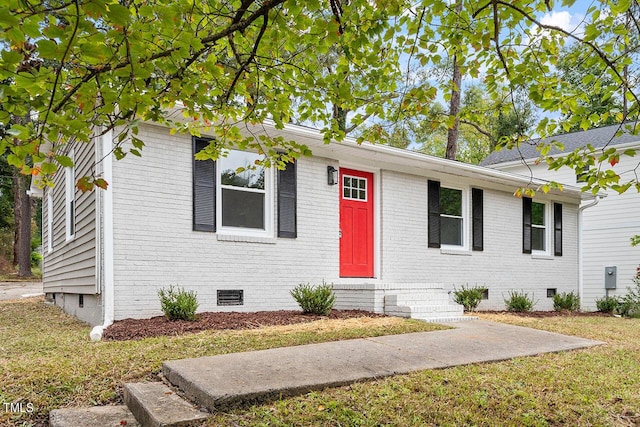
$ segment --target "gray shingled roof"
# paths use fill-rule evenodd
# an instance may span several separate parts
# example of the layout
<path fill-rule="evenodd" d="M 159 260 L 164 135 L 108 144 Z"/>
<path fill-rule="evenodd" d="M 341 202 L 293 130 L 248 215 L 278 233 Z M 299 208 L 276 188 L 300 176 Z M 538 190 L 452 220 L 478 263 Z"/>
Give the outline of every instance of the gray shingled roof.
<path fill-rule="evenodd" d="M 605 127 L 590 129 L 591 130 L 563 134 L 544 139 L 531 140 L 520 144 L 520 146 L 513 149 L 496 151 L 492 153 L 480 163 L 483 167 L 518 160 L 522 158 L 527 159 L 539 158 L 540 154 L 536 149 L 538 145 L 555 141 L 564 145 L 564 150 L 561 151 L 553 147 L 548 154 L 555 155 L 562 153 L 567 153 L 590 144 L 596 148 L 607 145 L 616 145 L 636 142 L 640 142 L 640 135 L 631 135 L 618 125 L 614 125 Z M 617 137 L 614 136 L 618 130 L 623 130 L 625 133 Z"/>

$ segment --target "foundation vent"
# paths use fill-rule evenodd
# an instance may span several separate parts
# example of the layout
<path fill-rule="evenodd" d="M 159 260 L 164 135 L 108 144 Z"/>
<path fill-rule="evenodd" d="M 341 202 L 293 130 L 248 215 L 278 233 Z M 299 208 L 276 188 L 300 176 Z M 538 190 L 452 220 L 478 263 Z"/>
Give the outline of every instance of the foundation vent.
<path fill-rule="evenodd" d="M 217 306 L 224 306 L 243 305 L 243 290 L 217 290 Z"/>

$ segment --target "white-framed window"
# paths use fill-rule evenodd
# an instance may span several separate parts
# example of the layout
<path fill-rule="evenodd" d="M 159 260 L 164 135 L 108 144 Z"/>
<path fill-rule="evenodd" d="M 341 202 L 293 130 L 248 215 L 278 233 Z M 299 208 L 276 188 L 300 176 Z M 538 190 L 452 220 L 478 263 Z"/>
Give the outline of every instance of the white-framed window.
<path fill-rule="evenodd" d="M 466 193 L 463 189 L 446 187 L 440 187 L 440 241 L 443 248 L 464 248 L 467 246 L 466 237 L 467 220 L 465 220 L 467 207 L 466 198 Z"/>
<path fill-rule="evenodd" d="M 532 253 L 547 253 L 549 248 L 549 229 L 548 225 L 550 222 L 550 210 L 547 203 L 537 202 L 532 202 L 531 209 L 531 245 Z"/>
<path fill-rule="evenodd" d="M 217 231 L 221 233 L 272 237 L 273 231 L 272 221 L 273 215 L 273 170 L 256 165 L 256 161 L 262 158 L 259 154 L 244 151 L 230 150 L 227 155 L 218 160 L 216 198 L 216 221 L 219 226 Z"/>
<path fill-rule="evenodd" d="M 47 191 L 46 205 L 47 219 L 47 225 L 46 223 L 47 231 L 47 252 L 49 253 L 53 251 L 53 198 L 52 193 L 53 189 L 49 188 Z"/>
<path fill-rule="evenodd" d="M 74 238 L 76 230 L 75 215 L 76 204 L 75 195 L 75 166 L 65 168 L 65 218 L 66 240 L 70 240 Z M 68 155 L 74 161 L 74 153 L 72 150 Z"/>
<path fill-rule="evenodd" d="M 367 179 L 365 178 L 347 175 L 343 175 L 343 198 L 345 199 L 366 202 L 367 200 Z"/>

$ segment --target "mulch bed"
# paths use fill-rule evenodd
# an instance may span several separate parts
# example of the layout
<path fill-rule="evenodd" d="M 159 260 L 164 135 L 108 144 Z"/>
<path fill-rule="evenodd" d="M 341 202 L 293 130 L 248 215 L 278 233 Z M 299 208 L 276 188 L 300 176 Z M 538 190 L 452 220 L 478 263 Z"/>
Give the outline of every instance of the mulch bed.
<path fill-rule="evenodd" d="M 148 319 L 126 319 L 117 321 L 104 330 L 103 339 L 114 341 L 137 339 L 160 336 L 173 336 L 209 330 L 229 330 L 252 329 L 268 326 L 287 325 L 311 322 L 320 319 L 343 319 L 369 317 L 382 317 L 386 315 L 359 310 L 332 310 L 329 316 L 323 316 L 304 314 L 300 311 L 288 310 L 278 311 L 244 312 L 208 312 L 198 314 L 195 321 L 171 321 L 162 315 Z M 486 313 L 498 314 L 505 313 L 521 317 L 540 318 L 559 316 L 571 316 L 610 317 L 610 314 L 595 312 L 545 311 L 517 312 L 493 311 L 482 311 Z"/>
<path fill-rule="evenodd" d="M 384 317 L 384 315 L 360 310 L 332 310 L 329 316 L 323 316 L 304 314 L 300 311 L 288 310 L 278 311 L 244 312 L 209 312 L 197 314 L 195 321 L 171 321 L 162 315 L 148 319 L 126 319 L 117 321 L 104 330 L 103 339 L 115 341 L 137 339 L 159 336 L 173 336 L 209 330 L 227 330 L 254 329 L 266 326 L 289 325 L 310 322 L 321 319 L 343 319 L 369 317 Z"/>

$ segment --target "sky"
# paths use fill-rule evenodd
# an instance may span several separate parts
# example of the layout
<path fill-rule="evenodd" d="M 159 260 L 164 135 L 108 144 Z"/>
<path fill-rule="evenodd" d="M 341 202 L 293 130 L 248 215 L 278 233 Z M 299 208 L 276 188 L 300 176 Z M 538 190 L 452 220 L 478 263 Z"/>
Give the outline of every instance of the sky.
<path fill-rule="evenodd" d="M 578 0 L 570 7 L 564 7 L 560 4 L 557 5 L 552 12 L 547 13 L 540 18 L 541 23 L 548 25 L 554 25 L 569 31 L 573 31 L 581 27 L 587 11 L 591 5 L 597 4 L 600 2 L 593 0 Z"/>

